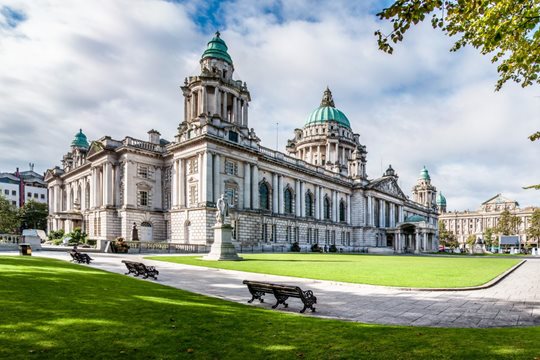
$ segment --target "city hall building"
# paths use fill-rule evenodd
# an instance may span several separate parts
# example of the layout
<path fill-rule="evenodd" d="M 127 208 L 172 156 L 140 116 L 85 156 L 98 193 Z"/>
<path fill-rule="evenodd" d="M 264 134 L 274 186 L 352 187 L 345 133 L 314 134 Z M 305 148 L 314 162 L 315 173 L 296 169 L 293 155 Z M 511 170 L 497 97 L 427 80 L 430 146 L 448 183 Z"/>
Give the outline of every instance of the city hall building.
<path fill-rule="evenodd" d="M 184 120 L 179 124 L 177 133 L 165 141 L 157 130 L 150 130 L 147 141 L 130 137 L 119 140 L 106 136 L 89 143 L 82 130 L 75 136 L 69 152 L 63 157 L 62 166 L 48 170 L 46 174 L 50 202 L 49 230 L 81 228 L 93 239 L 130 238 L 133 224 L 137 224 L 140 241 L 164 241 L 189 244 L 212 244 L 217 200 L 224 193 L 231 209 L 228 219 L 233 227 L 233 240 L 242 245 L 288 244 L 298 242 L 303 248 L 316 243 L 322 246 L 334 244 L 346 250 L 367 249 L 374 252 L 421 252 L 438 250 L 437 227 L 436 188 L 432 185 L 428 171 L 424 168 L 413 191 L 413 200 L 409 199 L 398 185 L 396 172 L 390 166 L 380 178 L 369 179 L 366 173 L 366 147 L 360 143 L 360 135 L 354 132 L 347 117 L 336 107 L 330 89 L 325 90 L 319 106 L 309 115 L 303 128 L 295 130 L 287 144 L 285 153 L 262 147 L 251 122 L 249 108 L 251 97 L 245 82 L 233 78 L 234 66 L 225 43 L 217 32 L 200 59 L 200 75 L 187 77 L 181 87 L 184 99 Z"/>

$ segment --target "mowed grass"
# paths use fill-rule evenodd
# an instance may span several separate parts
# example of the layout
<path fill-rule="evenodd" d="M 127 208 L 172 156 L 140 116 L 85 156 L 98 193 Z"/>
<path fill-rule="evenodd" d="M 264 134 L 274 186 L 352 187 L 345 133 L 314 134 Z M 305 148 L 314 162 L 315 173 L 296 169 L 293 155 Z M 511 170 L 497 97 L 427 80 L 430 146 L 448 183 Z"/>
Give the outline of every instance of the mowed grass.
<path fill-rule="evenodd" d="M 224 262 L 208 261 L 202 260 L 200 256 L 163 256 L 147 257 L 151 259 L 191 265 L 259 273 L 355 283 L 402 287 L 436 288 L 440 287 L 449 288 L 476 286 L 486 283 L 519 262 L 521 260 L 513 259 L 467 258 L 399 256 L 354 255 L 332 254 L 287 254 L 240 254 L 245 260 L 236 262 L 228 261 Z"/>
<path fill-rule="evenodd" d="M 83 266 L 52 259 L 0 256 L 0 358 L 5 359 L 339 359 L 535 359 L 540 353 L 540 328 L 490 329 L 447 329 L 369 325 L 350 322 L 324 319 L 257 308 L 198 295 L 123 275 L 108 273 Z"/>

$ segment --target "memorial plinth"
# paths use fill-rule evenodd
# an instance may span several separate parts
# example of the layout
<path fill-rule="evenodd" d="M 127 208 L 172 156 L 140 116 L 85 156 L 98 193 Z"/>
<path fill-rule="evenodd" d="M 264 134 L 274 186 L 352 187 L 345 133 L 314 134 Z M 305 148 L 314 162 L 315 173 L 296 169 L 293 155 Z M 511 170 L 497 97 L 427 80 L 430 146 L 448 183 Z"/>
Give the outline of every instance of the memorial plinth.
<path fill-rule="evenodd" d="M 203 256 L 202 260 L 217 261 L 240 261 L 244 258 L 239 257 L 234 246 L 231 241 L 232 237 L 232 227 L 227 224 L 217 224 L 213 227 L 214 231 L 214 241 L 211 247 L 210 251 L 208 255 Z"/>

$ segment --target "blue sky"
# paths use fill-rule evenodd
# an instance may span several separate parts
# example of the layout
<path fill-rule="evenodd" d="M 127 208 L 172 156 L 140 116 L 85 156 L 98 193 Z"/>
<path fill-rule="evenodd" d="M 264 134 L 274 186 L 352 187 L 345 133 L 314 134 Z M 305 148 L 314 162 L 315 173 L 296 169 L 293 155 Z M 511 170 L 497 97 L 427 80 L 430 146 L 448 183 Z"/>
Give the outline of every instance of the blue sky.
<path fill-rule="evenodd" d="M 317 107 L 326 86 L 331 87 L 337 107 L 345 113 L 368 151 L 368 176 L 379 177 L 390 163 L 397 172 L 404 192 L 409 194 L 423 165 L 427 165 L 435 186 L 446 195 L 449 209 L 475 209 L 483 201 L 499 193 L 518 200 L 522 205 L 540 205 L 540 192 L 522 190 L 522 186 L 540 182 L 540 144 L 527 141 L 527 136 L 540 128 L 540 91 L 537 86 L 525 89 L 509 83 L 499 92 L 493 92 L 497 76 L 495 65 L 471 47 L 455 53 L 448 52 L 453 42 L 426 23 L 412 30 L 391 56 L 378 51 L 373 31 L 390 26 L 377 20 L 375 15 L 387 2 L 376 1 L 234 0 L 227 1 L 75 0 L 67 2 L 59 0 L 0 0 L 0 170 L 5 171 L 35 163 L 39 172 L 57 165 L 80 127 L 92 140 L 107 135 L 120 139 L 127 135 L 144 139 L 149 128 L 157 128 L 164 138 L 172 139 L 183 114 L 183 99 L 178 89 L 186 76 L 198 74 L 198 61 L 209 39 L 217 29 L 227 43 L 235 65 L 235 78 L 246 81 L 251 92 L 250 123 L 267 147 L 276 147 L 276 122 L 279 122 L 279 147 L 283 152 L 286 139 L 293 137 L 294 128 L 302 127 L 309 113 Z"/>

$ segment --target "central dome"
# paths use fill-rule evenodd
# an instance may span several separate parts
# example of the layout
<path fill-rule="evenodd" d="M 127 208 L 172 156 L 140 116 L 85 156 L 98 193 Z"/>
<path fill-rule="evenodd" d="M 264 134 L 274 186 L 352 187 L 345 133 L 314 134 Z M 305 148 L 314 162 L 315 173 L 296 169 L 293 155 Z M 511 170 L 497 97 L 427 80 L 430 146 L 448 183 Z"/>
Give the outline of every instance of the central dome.
<path fill-rule="evenodd" d="M 348 119 L 343 112 L 336 108 L 335 107 L 331 92 L 327 87 L 324 93 L 321 103 L 320 107 L 312 111 L 307 120 L 304 126 L 308 126 L 313 125 L 320 124 L 331 121 L 336 121 L 341 125 L 351 129 L 350 123 Z"/>

